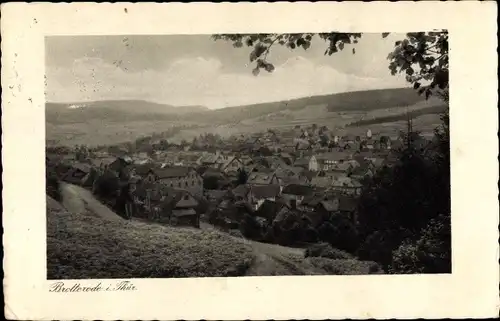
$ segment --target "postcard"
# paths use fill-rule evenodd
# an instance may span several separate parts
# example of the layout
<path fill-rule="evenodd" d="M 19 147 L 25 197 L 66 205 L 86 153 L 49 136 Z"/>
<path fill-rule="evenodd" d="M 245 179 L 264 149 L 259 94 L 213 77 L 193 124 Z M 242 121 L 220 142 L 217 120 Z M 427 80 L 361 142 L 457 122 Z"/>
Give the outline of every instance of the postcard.
<path fill-rule="evenodd" d="M 2 78 L 4 274 L 5 314 L 9 319 L 64 320 L 212 319 L 225 320 L 249 319 L 428 318 L 496 317 L 499 310 L 497 76 L 496 2 L 436 2 L 354 2 L 332 3 L 88 3 L 48 4 L 9 3 L 2 5 Z"/>

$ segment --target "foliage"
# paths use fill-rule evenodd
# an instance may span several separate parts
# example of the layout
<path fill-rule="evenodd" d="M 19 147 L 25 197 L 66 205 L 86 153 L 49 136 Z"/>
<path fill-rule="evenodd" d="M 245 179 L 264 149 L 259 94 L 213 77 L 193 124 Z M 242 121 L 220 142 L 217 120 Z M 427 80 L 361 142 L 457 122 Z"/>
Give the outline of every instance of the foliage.
<path fill-rule="evenodd" d="M 407 33 L 404 39 L 395 42 L 393 51 L 386 57 L 390 61 L 389 69 L 392 74 L 405 73 L 407 81 L 411 83 L 414 89 L 428 97 L 433 94 L 439 94 L 448 88 L 449 71 L 448 44 L 448 31 L 442 31 Z M 313 38 L 318 37 L 326 42 L 325 55 L 331 55 L 342 50 L 347 46 L 356 44 L 362 33 L 344 33 L 332 32 L 328 33 L 264 34 L 223 34 L 211 36 L 215 40 L 223 40 L 231 42 L 235 48 L 252 47 L 248 60 L 256 65 L 252 72 L 256 77 L 262 69 L 268 72 L 272 72 L 276 69 L 273 64 L 269 62 L 267 58 L 272 46 L 277 45 L 284 46 L 292 50 L 300 48 L 307 50 L 311 45 Z M 383 33 L 382 37 L 387 37 L 388 33 Z M 351 47 L 354 55 L 355 48 Z"/>
<path fill-rule="evenodd" d="M 330 244 L 335 248 L 352 253 L 356 251 L 359 242 L 357 229 L 353 222 L 349 219 L 342 215 L 338 214 L 332 216 L 329 221 L 323 222 L 318 229 L 319 239 Z"/>
<path fill-rule="evenodd" d="M 105 199 L 116 199 L 119 193 L 120 181 L 117 175 L 110 171 L 106 170 L 95 180 L 93 187 L 93 194 Z"/>
<path fill-rule="evenodd" d="M 307 260 L 317 267 L 328 272 L 329 275 L 357 275 L 378 274 L 383 273 L 381 268 L 376 262 L 366 261 L 361 261 L 354 259 L 330 259 L 322 257 L 309 257 Z"/>
<path fill-rule="evenodd" d="M 61 201 L 62 197 L 60 191 L 60 182 L 55 173 L 51 171 L 47 170 L 46 179 L 46 193 L 51 197 L 57 201 Z"/>
<path fill-rule="evenodd" d="M 406 240 L 393 252 L 393 260 L 391 270 L 397 273 L 451 273 L 451 224 L 450 215 L 443 214 L 430 221 L 426 228 L 424 228 L 419 239 L 415 243 L 410 240 Z"/>
<path fill-rule="evenodd" d="M 237 174 L 238 174 L 237 179 L 237 185 L 243 185 L 247 183 L 248 177 L 248 173 L 243 168 L 239 168 Z"/>
<path fill-rule="evenodd" d="M 220 188 L 220 179 L 216 176 L 205 176 L 207 177 L 203 177 L 203 188 L 207 190 L 215 190 Z"/>
<path fill-rule="evenodd" d="M 332 247 L 329 243 L 320 243 L 311 246 L 306 249 L 305 253 L 305 257 L 323 257 L 331 259 L 350 259 L 355 258 L 350 254 Z"/>
<path fill-rule="evenodd" d="M 242 220 L 240 224 L 240 231 L 243 236 L 250 239 L 258 239 L 262 238 L 262 228 L 255 218 L 247 213 L 245 213 Z"/>

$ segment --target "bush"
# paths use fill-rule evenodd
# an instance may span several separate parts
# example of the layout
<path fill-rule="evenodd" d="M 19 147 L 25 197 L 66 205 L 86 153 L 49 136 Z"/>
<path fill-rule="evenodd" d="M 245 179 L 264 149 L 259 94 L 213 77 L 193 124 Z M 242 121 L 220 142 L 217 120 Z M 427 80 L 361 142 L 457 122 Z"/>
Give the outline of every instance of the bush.
<path fill-rule="evenodd" d="M 203 178 L 203 188 L 207 190 L 216 190 L 220 188 L 221 187 L 221 183 L 219 178 L 216 176 L 208 176 Z"/>
<path fill-rule="evenodd" d="M 93 192 L 95 195 L 108 200 L 115 200 L 119 193 L 120 183 L 119 178 L 111 172 L 106 171 L 96 179 L 93 186 Z"/>
<path fill-rule="evenodd" d="M 352 255 L 346 252 L 336 249 L 332 247 L 327 243 L 321 243 L 312 246 L 306 249 L 305 253 L 305 257 L 322 257 L 332 259 L 353 259 Z"/>
<path fill-rule="evenodd" d="M 262 229 L 260 225 L 254 217 L 246 213 L 245 213 L 242 220 L 240 224 L 240 231 L 243 236 L 250 239 L 261 239 L 262 237 Z"/>
<path fill-rule="evenodd" d="M 46 178 L 46 192 L 49 196 L 58 201 L 62 201 L 62 197 L 60 191 L 60 183 L 57 177 L 54 175 L 49 174 Z"/>
<path fill-rule="evenodd" d="M 415 242 L 408 240 L 404 242 L 393 252 L 393 256 L 391 268 L 391 273 L 451 273 L 451 224 L 449 215 L 441 215 L 438 218 L 431 220 L 427 227 L 423 230 L 420 238 Z"/>
<path fill-rule="evenodd" d="M 377 263 L 369 261 L 360 261 L 353 259 L 331 259 L 320 257 L 311 257 L 307 259 L 313 266 L 325 270 L 327 273 L 335 275 L 360 275 L 375 274 L 379 274 L 384 273 L 377 264 Z"/>
<path fill-rule="evenodd" d="M 320 241 L 326 242 L 330 244 L 335 248 L 341 249 L 341 250 L 353 253 L 357 250 L 359 242 L 357 230 L 354 224 L 347 217 L 340 215 L 333 215 L 331 219 L 323 223 L 318 229 L 318 233 Z"/>

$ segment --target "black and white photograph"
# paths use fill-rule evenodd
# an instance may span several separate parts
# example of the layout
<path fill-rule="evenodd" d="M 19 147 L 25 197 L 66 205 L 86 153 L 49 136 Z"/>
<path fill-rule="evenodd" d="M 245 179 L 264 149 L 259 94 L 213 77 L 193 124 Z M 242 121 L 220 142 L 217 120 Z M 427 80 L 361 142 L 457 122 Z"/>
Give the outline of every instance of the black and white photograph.
<path fill-rule="evenodd" d="M 2 167 L 2 205 L 4 293 L 4 313 L 9 320 L 271 320 L 487 318 L 498 315 L 499 256 L 498 150 L 498 70 L 496 3 L 484 1 L 359 2 L 319 2 L 309 3 L 9 3 L 1 5 Z"/>
<path fill-rule="evenodd" d="M 422 274 L 451 272 L 449 89 L 448 31 L 442 30 L 405 33 L 266 33 L 244 34 L 46 36 L 45 41 L 45 88 L 47 231 L 47 279 L 66 279 L 165 278 L 312 275 Z"/>

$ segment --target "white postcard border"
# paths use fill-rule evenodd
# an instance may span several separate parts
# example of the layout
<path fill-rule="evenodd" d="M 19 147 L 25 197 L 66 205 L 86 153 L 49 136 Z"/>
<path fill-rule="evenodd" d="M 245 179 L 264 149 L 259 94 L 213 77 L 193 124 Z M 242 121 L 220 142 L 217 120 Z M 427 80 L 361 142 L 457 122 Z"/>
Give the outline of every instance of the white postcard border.
<path fill-rule="evenodd" d="M 4 267 L 5 314 L 7 318 L 47 320 L 60 319 L 273 319 L 493 317 L 498 315 L 498 164 L 497 75 L 496 2 L 440 2 L 428 1 L 391 3 L 373 2 L 314 3 L 162 4 L 105 3 L 37 4 L 10 3 L 2 5 L 2 104 Z M 134 279 L 137 291 L 84 293 L 49 293 L 46 278 L 46 262 L 44 172 L 44 36 L 60 34 L 70 35 L 107 34 L 202 34 L 245 32 L 302 32 L 306 31 L 401 32 L 430 30 L 446 28 L 450 33 L 451 94 L 452 220 L 453 269 L 452 275 L 255 277 L 188 279 Z M 109 280 L 80 280 L 82 284 L 91 285 Z"/>

